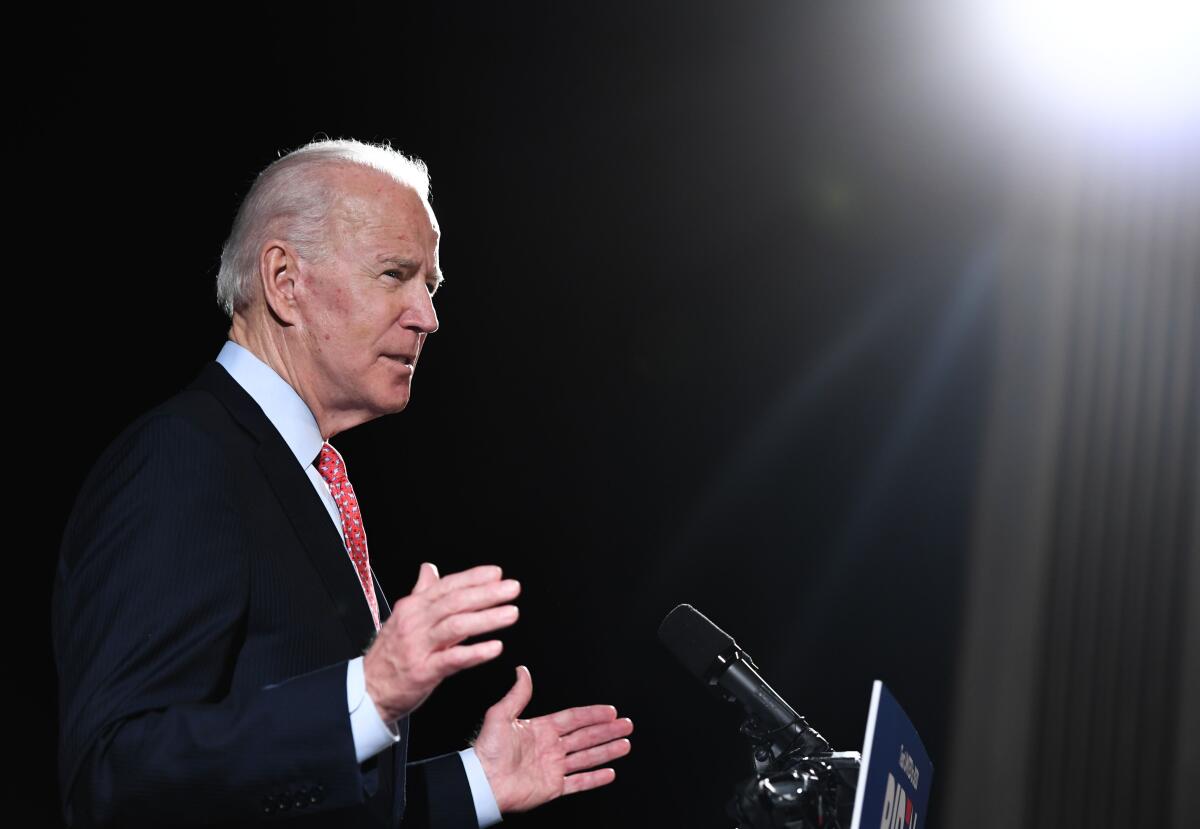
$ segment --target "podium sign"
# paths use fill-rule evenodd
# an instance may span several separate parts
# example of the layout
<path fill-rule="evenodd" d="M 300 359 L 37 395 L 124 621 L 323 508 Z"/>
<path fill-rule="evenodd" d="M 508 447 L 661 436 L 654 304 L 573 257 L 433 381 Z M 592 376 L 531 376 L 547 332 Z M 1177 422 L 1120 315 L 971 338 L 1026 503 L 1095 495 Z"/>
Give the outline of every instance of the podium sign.
<path fill-rule="evenodd" d="M 920 829 L 924 820 L 933 773 L 933 766 L 914 727 L 892 694 L 877 679 L 874 683 L 863 748 L 861 767 L 857 789 L 851 829 Z"/>

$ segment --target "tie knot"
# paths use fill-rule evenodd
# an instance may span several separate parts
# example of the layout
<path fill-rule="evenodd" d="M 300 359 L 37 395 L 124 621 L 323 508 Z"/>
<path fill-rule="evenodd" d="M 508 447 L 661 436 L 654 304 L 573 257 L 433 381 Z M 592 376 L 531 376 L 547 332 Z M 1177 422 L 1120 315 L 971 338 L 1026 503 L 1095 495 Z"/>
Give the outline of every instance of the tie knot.
<path fill-rule="evenodd" d="M 326 482 L 331 485 L 337 482 L 343 482 L 347 481 L 344 462 L 340 454 L 333 446 L 326 442 L 322 446 L 317 461 L 318 470 Z"/>

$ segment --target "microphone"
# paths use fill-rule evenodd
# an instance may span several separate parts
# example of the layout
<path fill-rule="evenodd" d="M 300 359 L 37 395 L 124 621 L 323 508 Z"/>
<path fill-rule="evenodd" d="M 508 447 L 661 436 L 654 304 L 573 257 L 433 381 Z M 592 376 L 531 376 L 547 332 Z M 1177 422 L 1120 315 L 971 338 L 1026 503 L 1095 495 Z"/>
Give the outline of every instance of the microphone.
<path fill-rule="evenodd" d="M 658 630 L 658 639 L 685 668 L 718 696 L 741 705 L 749 718 L 742 728 L 755 744 L 755 763 L 762 769 L 778 765 L 789 756 L 808 757 L 832 752 L 828 742 L 799 715 L 763 680 L 749 655 L 727 634 L 689 604 L 680 604 L 665 617 Z"/>

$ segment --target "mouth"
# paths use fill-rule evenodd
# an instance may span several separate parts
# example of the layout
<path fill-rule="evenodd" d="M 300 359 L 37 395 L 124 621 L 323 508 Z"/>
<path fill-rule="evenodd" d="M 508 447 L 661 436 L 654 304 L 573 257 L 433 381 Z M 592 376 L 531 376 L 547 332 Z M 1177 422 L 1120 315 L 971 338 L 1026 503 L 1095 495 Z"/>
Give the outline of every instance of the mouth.
<path fill-rule="evenodd" d="M 397 354 L 393 355 L 389 354 L 384 356 L 391 360 L 401 363 L 411 368 L 415 366 L 415 359 L 413 356 L 405 354 Z"/>

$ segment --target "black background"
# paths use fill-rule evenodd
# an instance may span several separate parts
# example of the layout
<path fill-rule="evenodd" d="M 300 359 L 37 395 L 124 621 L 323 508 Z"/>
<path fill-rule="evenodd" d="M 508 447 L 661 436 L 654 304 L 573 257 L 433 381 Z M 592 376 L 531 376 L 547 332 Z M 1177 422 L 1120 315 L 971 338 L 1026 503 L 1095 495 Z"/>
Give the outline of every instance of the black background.
<path fill-rule="evenodd" d="M 48 592 L 58 542 L 75 494 L 99 452 L 136 415 L 183 387 L 220 350 L 228 325 L 213 298 L 217 259 L 235 210 L 255 174 L 278 155 L 322 135 L 389 142 L 429 163 L 446 283 L 436 300 L 442 328 L 426 344 L 409 409 L 339 436 L 369 528 L 373 564 L 391 597 L 406 594 L 423 559 L 447 572 L 494 562 L 524 583 L 520 617 L 499 660 L 448 680 L 413 718 L 413 757 L 459 749 L 523 663 L 535 678 L 531 716 L 578 704 L 609 702 L 635 721 L 632 755 L 617 762 L 616 784 L 505 820 L 514 824 L 730 826 L 723 803 L 749 769 L 735 714 L 671 663 L 654 638 L 659 620 L 680 601 L 694 604 L 740 640 L 778 691 L 840 748 L 860 748 L 872 679 L 883 679 L 907 708 L 937 765 L 948 745 L 972 499 L 987 400 L 993 294 L 985 259 L 1003 187 L 977 137 L 948 135 L 921 56 L 940 44 L 912 40 L 899 12 L 816 2 L 765 4 L 575 4 L 337 5 L 302 19 L 297 9 L 47 12 L 24 35 L 31 57 L 13 72 L 22 154 L 13 158 L 25 220 L 16 239 L 34 338 L 11 351 L 34 402 L 18 435 L 49 472 L 31 565 Z M 45 750 L 27 769 L 38 782 L 54 780 L 54 667 L 47 634 L 36 649 L 35 743 Z M 51 784 L 33 805 L 56 821 L 57 793 Z"/>

